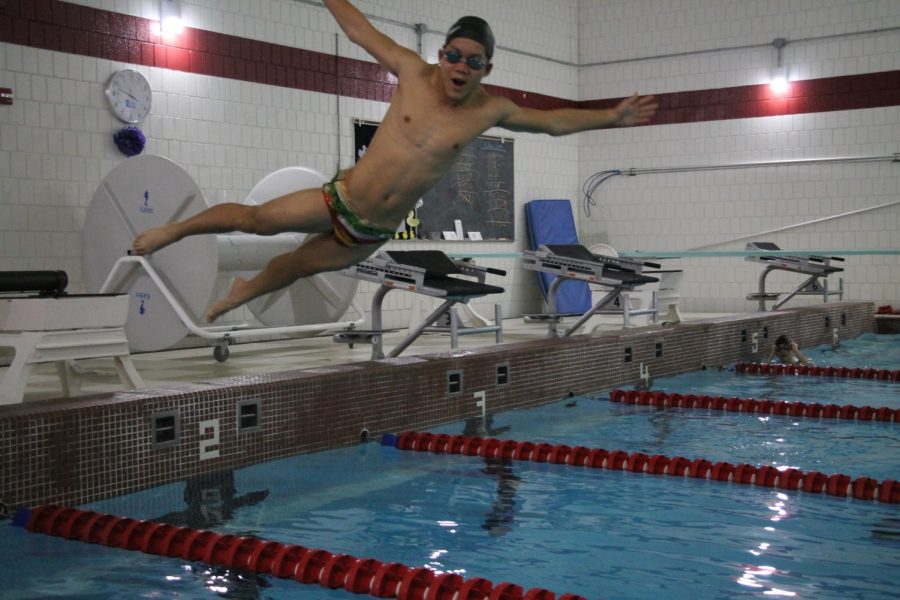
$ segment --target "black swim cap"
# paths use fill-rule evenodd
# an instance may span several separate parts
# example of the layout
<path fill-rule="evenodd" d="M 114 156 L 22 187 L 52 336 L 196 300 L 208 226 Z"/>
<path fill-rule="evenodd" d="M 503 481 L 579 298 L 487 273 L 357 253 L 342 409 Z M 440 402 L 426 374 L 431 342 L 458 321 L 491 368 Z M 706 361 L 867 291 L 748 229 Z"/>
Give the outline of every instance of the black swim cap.
<path fill-rule="evenodd" d="M 491 60 L 494 50 L 494 37 L 491 28 L 485 20 L 475 16 L 464 16 L 457 21 L 448 31 L 445 41 L 445 45 L 455 38 L 463 38 L 470 39 L 481 44 L 485 49 L 487 58 Z"/>

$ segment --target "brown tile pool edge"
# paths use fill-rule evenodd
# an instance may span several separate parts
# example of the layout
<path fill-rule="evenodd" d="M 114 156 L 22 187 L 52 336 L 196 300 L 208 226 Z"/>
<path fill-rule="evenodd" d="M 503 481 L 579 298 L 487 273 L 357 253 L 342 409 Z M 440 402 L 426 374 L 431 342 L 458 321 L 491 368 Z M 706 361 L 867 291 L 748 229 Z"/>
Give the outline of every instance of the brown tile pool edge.
<path fill-rule="evenodd" d="M 0 502 L 12 507 L 53 503 L 79 505 L 220 470 L 233 469 L 282 457 L 349 445 L 387 433 L 427 428 L 480 415 L 474 394 L 483 391 L 488 412 L 539 406 L 566 397 L 637 383 L 642 363 L 654 378 L 702 368 L 765 358 L 769 343 L 785 332 L 805 348 L 874 331 L 874 305 L 866 302 L 841 302 L 774 312 L 745 314 L 666 326 L 654 326 L 559 339 L 542 339 L 468 350 L 222 379 L 70 399 L 45 400 L 0 407 Z"/>

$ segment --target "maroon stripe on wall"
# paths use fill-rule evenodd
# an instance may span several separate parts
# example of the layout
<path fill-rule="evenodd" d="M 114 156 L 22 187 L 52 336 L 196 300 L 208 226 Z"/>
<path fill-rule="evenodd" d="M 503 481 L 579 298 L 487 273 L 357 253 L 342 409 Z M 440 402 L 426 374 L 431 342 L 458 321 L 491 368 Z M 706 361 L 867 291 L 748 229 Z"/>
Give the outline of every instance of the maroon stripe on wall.
<path fill-rule="evenodd" d="M 788 92 L 777 95 L 765 84 L 661 94 L 657 95 L 659 109 L 651 124 L 669 124 L 822 112 L 891 106 L 900 104 L 900 71 L 885 72 L 825 78 L 791 82 Z M 618 99 L 580 102 L 579 106 L 585 108 L 605 108 L 614 106 Z"/>
<path fill-rule="evenodd" d="M 152 32 L 155 21 L 54 0 L 0 0 L 0 41 L 61 52 L 192 73 L 332 94 L 338 92 L 343 96 L 386 102 L 391 100 L 396 80 L 374 63 L 191 28 L 176 36 L 161 36 Z M 790 91 L 777 97 L 766 84 L 659 94 L 660 109 L 650 124 L 669 124 L 882 107 L 900 104 L 900 70 L 793 82 Z M 506 97 L 525 107 L 543 109 L 571 107 L 586 108 L 604 108 L 613 106 L 621 99 L 602 99 L 579 102 L 503 87 L 484 85 L 490 93 Z"/>
<path fill-rule="evenodd" d="M 0 41 L 50 50 L 147 66 L 325 93 L 336 93 L 336 74 L 340 72 L 341 92 L 346 95 L 370 100 L 389 101 L 395 87 L 388 75 L 375 64 L 326 54 L 191 28 L 176 36 L 153 34 L 155 21 L 53 0 L 0 0 Z"/>

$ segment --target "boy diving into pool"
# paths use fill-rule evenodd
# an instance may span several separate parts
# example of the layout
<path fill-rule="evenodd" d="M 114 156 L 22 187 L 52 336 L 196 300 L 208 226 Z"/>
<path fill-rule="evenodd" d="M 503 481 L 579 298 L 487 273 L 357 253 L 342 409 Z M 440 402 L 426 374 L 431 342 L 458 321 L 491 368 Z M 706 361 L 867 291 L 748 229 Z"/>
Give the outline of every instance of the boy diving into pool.
<path fill-rule="evenodd" d="M 302 277 L 345 268 L 362 261 L 392 237 L 395 230 L 417 201 L 446 173 L 469 142 L 494 125 L 513 131 L 564 135 L 587 130 L 646 123 L 658 107 L 653 98 L 634 95 L 611 109 L 565 109 L 543 110 L 521 107 L 506 98 L 490 95 L 480 84 L 493 68 L 494 38 L 487 22 L 471 16 L 461 18 L 449 29 L 437 64 L 431 64 L 379 31 L 348 0 L 323 0 L 344 33 L 398 78 L 398 83 L 389 108 L 367 152 L 354 167 L 343 171 L 322 188 L 298 190 L 258 206 L 230 203 L 218 204 L 188 219 L 143 232 L 134 239 L 132 253 L 144 256 L 190 235 L 238 231 L 261 235 L 295 232 L 312 233 L 298 249 L 275 257 L 252 279 L 235 278 L 227 295 L 211 304 L 205 316 L 209 322 L 252 299 L 287 286 Z"/>

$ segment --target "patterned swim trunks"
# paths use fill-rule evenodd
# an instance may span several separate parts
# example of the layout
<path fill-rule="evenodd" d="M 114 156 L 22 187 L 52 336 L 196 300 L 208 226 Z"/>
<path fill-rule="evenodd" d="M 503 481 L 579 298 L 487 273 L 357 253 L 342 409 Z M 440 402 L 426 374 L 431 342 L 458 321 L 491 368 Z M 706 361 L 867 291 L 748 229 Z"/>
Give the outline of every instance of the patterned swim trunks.
<path fill-rule="evenodd" d="M 346 195 L 342 182 L 336 178 L 323 186 L 323 197 L 331 216 L 335 240 L 342 246 L 349 247 L 365 244 L 380 244 L 394 237 L 395 231 L 374 224 L 359 216 L 348 207 L 345 201 Z"/>

